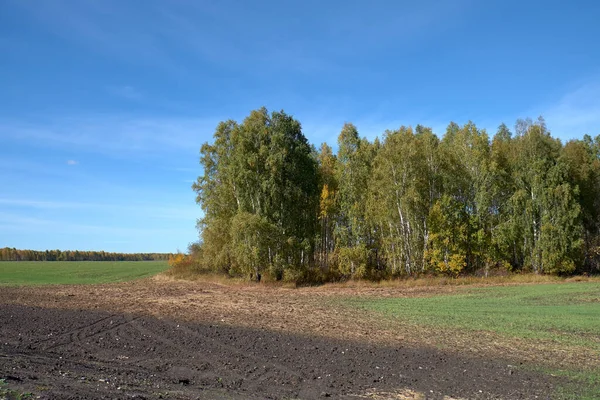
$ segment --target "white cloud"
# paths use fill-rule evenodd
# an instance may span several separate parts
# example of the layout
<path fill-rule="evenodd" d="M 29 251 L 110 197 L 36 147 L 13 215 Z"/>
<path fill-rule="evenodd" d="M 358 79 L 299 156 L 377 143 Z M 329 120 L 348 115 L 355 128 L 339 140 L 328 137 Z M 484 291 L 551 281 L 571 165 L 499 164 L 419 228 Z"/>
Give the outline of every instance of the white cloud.
<path fill-rule="evenodd" d="M 72 165 L 77 165 L 78 163 L 78 161 L 74 160 L 68 160 L 67 163 L 67 165 L 74 166 Z"/>

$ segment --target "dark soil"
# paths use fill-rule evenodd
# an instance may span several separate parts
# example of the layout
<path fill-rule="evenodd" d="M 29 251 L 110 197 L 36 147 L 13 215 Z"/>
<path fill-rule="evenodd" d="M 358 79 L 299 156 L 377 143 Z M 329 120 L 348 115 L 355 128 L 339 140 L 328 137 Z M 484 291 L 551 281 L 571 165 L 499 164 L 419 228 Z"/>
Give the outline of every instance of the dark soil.
<path fill-rule="evenodd" d="M 141 314 L 115 313 L 100 311 L 34 307 L 15 304 L 0 304 L 0 376 L 10 388 L 22 392 L 31 392 L 43 399 L 135 398 L 140 399 L 170 398 L 187 399 L 245 399 L 396 398 L 415 398 L 522 399 L 549 398 L 558 382 L 549 376 L 533 373 L 503 361 L 456 354 L 425 347 L 399 345 L 395 346 L 241 327 L 214 323 L 164 319 Z"/>

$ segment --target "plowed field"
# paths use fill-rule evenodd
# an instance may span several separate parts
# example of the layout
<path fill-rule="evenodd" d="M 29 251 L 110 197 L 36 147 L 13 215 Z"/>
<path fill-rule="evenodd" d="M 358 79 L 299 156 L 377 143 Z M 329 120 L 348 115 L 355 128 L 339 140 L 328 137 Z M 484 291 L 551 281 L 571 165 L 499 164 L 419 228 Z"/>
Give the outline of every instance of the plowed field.
<path fill-rule="evenodd" d="M 182 282 L 159 279 L 149 279 L 135 282 L 89 286 L 6 287 L 0 289 L 0 376 L 13 393 L 30 393 L 42 399 L 146 398 L 213 399 L 281 399 L 356 398 L 387 399 L 421 398 L 458 399 L 520 399 L 549 398 L 564 380 L 520 366 L 529 362 L 550 362 L 561 353 L 553 347 L 535 349 L 518 343 L 514 346 L 497 338 L 484 335 L 446 337 L 450 332 L 427 332 L 425 328 L 385 322 L 363 310 L 353 310 L 339 305 L 344 296 L 427 296 L 431 290 L 450 291 L 455 289 L 323 288 L 289 289 L 259 285 L 232 286 L 203 282 Z M 561 362 L 594 362 L 585 358 L 585 354 L 563 355 Z"/>

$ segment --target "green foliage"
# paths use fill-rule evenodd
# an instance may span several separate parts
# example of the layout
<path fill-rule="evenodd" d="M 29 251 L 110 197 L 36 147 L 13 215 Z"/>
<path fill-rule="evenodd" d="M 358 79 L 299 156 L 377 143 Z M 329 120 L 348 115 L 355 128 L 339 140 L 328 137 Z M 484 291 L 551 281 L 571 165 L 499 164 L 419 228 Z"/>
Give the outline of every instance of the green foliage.
<path fill-rule="evenodd" d="M 467 219 L 462 205 L 455 200 L 445 195 L 432 206 L 429 217 L 431 233 L 429 247 L 426 253 L 426 258 L 430 267 L 435 271 L 457 275 L 466 267 L 467 249 L 467 238 L 468 232 Z"/>
<path fill-rule="evenodd" d="M 339 274 L 344 277 L 361 279 L 368 278 L 369 274 L 367 262 L 368 256 L 368 251 L 364 244 L 351 247 L 344 247 L 338 248 L 337 255 L 337 263 Z"/>
<path fill-rule="evenodd" d="M 583 233 L 582 253 L 583 260 L 580 270 L 590 272 L 600 272 L 600 135 L 594 140 L 586 134 L 583 140 L 573 140 L 567 143 L 563 149 L 561 157 L 568 171 L 569 182 L 578 189 L 574 194 L 581 209 L 581 217 Z"/>
<path fill-rule="evenodd" d="M 316 244 L 316 261 L 322 271 L 328 272 L 330 267 L 330 258 L 336 247 L 335 234 L 336 219 L 339 214 L 339 188 L 335 173 L 337 168 L 337 159 L 332 150 L 327 144 L 323 143 L 317 158 L 319 171 L 320 185 L 319 212 L 318 216 L 319 228 Z"/>
<path fill-rule="evenodd" d="M 554 274 L 571 274 L 577 272 L 600 272 L 600 137 L 568 142 L 565 147 L 548 132 L 543 119 L 517 121 L 514 136 L 503 123 L 492 139 L 472 122 L 461 126 L 450 122 L 441 141 L 429 128 L 419 125 L 385 132 L 381 142 L 378 137 L 372 142 L 360 137 L 355 125 L 345 123 L 339 135 L 337 155 L 326 143 L 318 151 L 310 146 L 301 129 L 300 123 L 282 111 L 269 113 L 263 108 L 252 112 L 243 122 L 228 121 L 218 124 L 213 143 L 205 143 L 201 149 L 202 174 L 193 186 L 205 215 L 197 222 L 202 235 L 193 256 L 199 268 L 239 275 L 263 273 L 273 278 L 304 282 L 310 279 L 376 279 L 432 273 L 453 275 L 476 273 L 487 274 L 493 268 Z"/>
<path fill-rule="evenodd" d="M 243 274 L 256 274 L 268 271 L 268 266 L 274 264 L 272 259 L 276 253 L 276 246 L 281 242 L 279 229 L 263 217 L 255 214 L 240 212 L 232 219 L 231 226 L 232 250 L 233 257 L 237 270 Z"/>
<path fill-rule="evenodd" d="M 574 271 L 581 242 L 580 206 L 576 200 L 577 188 L 573 188 L 568 179 L 567 165 L 560 159 L 561 145 L 559 141 L 552 138 L 545 129 L 545 125 L 541 119 L 536 125 L 529 122 L 520 123 L 525 131 L 514 140 L 514 152 L 512 156 L 514 191 L 507 203 L 508 217 L 502 228 L 507 234 L 506 240 L 519 244 L 519 255 L 513 260 L 516 268 L 532 269 L 535 273 L 568 273 Z"/>
<path fill-rule="evenodd" d="M 317 216 L 319 205 L 319 181 L 317 164 L 307 140 L 302 133 L 300 123 L 281 111 L 269 114 L 265 108 L 252 112 L 241 124 L 231 121 L 221 123 L 217 128 L 214 144 L 203 144 L 201 151 L 201 163 L 205 172 L 192 187 L 197 192 L 197 201 L 204 209 L 204 216 L 200 221 L 203 264 L 213 263 L 214 270 L 238 274 L 257 273 L 265 271 L 281 278 L 286 268 L 310 268 L 317 232 Z"/>
<path fill-rule="evenodd" d="M 345 124 L 338 138 L 338 152 L 335 176 L 339 189 L 339 208 L 338 223 L 336 227 L 336 241 L 340 247 L 351 247 L 368 241 L 369 235 L 369 227 L 366 218 L 366 201 L 368 184 L 371 173 L 371 165 L 374 153 L 374 147 L 365 139 L 361 139 L 355 126 L 351 124 Z"/>
<path fill-rule="evenodd" d="M 377 235 L 378 245 L 382 250 L 382 257 L 392 275 L 409 275 L 425 271 L 424 256 L 428 245 L 427 238 L 429 233 L 428 218 L 430 203 L 437 198 L 436 185 L 437 181 L 436 172 L 439 162 L 435 154 L 438 144 L 437 138 L 428 130 L 419 126 L 419 133 L 415 135 L 411 128 L 401 127 L 398 131 L 386 132 L 383 143 L 375 158 L 373 170 L 369 184 L 369 196 L 367 200 L 367 216 Z"/>
<path fill-rule="evenodd" d="M 0 285 L 35 285 L 58 284 L 95 284 L 136 280 L 157 274 L 166 270 L 169 266 L 167 261 L 119 261 L 115 262 L 93 261 L 83 261 L 31 262 L 27 261 L 15 262 L 1 261 L 0 266 Z"/>

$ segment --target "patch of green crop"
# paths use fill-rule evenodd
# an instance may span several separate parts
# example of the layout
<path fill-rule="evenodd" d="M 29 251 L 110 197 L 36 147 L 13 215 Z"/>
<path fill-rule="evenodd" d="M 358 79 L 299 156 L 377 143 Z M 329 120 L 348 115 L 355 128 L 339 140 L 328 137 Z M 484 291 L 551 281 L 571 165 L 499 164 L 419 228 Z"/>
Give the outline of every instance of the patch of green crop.
<path fill-rule="evenodd" d="M 437 327 L 445 327 L 476 331 L 481 330 L 490 331 L 505 336 L 532 339 L 547 339 L 563 343 L 586 346 L 595 350 L 600 350 L 600 282 L 579 282 L 577 283 L 530 285 L 463 289 L 455 294 L 428 297 L 372 299 L 357 298 L 349 300 L 347 304 L 380 313 L 385 316 L 402 320 L 414 324 Z"/>
<path fill-rule="evenodd" d="M 27 285 L 70 284 L 96 284 L 114 282 L 129 281 L 151 276 L 168 269 L 168 261 L 66 261 L 40 262 L 18 261 L 20 262 L 2 261 L 0 265 L 0 285 L 12 285 L 16 286 Z"/>
<path fill-rule="evenodd" d="M 565 382 L 560 384 L 556 389 L 554 398 L 558 400 L 589 400 L 600 399 L 600 371 L 596 369 L 574 370 L 539 368 L 534 368 L 534 370 L 553 376 L 566 378 Z"/>
<path fill-rule="evenodd" d="M 33 394 L 28 392 L 22 392 L 8 388 L 7 382 L 3 379 L 0 379 L 0 400 L 22 400 L 35 398 Z"/>
<path fill-rule="evenodd" d="M 554 341 L 567 349 L 572 345 L 585 347 L 596 354 L 600 354 L 600 282 L 577 282 L 573 283 L 474 288 L 463 288 L 452 294 L 436 295 L 429 297 L 397 298 L 354 298 L 344 301 L 347 306 L 362 308 L 405 323 L 435 328 L 448 328 L 469 331 L 490 331 L 508 338 L 523 338 L 534 341 L 540 339 Z M 572 369 L 543 369 L 533 366 L 538 371 L 561 378 L 561 382 L 557 388 L 554 398 L 563 400 L 578 399 L 600 399 L 600 368 L 578 370 Z"/>

